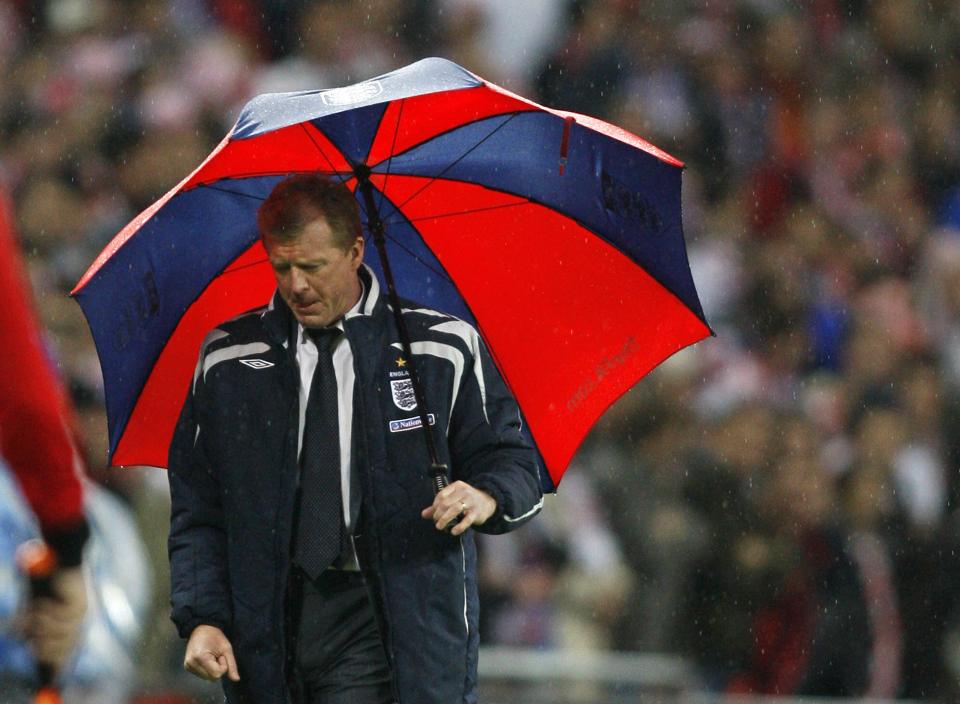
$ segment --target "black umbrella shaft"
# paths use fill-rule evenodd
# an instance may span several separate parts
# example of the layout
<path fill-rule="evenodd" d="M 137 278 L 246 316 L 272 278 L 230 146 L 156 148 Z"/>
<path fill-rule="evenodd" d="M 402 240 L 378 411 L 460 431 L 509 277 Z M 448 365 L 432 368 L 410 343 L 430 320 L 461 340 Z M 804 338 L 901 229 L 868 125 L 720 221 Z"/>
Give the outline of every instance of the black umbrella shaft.
<path fill-rule="evenodd" d="M 408 330 L 402 314 L 401 303 L 395 284 L 385 245 L 384 227 L 374 200 L 373 188 L 366 175 L 358 175 L 358 182 L 366 208 L 368 226 L 380 259 L 401 344 L 409 369 L 424 436 L 431 464 L 431 476 L 434 482 L 434 488 L 438 492 L 449 484 L 446 465 L 440 463 L 433 434 L 430 429 L 429 418 L 423 389 L 414 359 Z"/>

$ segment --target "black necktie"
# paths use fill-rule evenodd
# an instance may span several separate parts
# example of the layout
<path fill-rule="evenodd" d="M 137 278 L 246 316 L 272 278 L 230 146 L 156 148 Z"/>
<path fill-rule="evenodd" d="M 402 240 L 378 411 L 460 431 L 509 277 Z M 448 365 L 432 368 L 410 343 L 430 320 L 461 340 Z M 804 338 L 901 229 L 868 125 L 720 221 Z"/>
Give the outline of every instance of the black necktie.
<path fill-rule="evenodd" d="M 336 560 L 340 553 L 343 529 L 338 410 L 338 392 L 332 358 L 332 348 L 341 331 L 335 328 L 307 330 L 318 349 L 318 358 L 308 398 L 301 454 L 301 488 L 294 560 L 314 580 Z"/>

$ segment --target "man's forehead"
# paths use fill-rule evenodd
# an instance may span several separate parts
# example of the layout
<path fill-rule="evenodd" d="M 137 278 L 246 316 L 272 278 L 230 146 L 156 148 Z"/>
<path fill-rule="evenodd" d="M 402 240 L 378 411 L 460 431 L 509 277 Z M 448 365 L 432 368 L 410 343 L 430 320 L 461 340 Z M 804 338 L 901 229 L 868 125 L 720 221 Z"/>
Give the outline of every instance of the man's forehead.
<path fill-rule="evenodd" d="M 274 234 L 266 234 L 263 239 L 268 251 L 301 249 L 334 246 L 336 240 L 330 227 L 325 218 L 316 218 L 295 229 L 278 236 Z"/>
<path fill-rule="evenodd" d="M 288 243 L 279 243 L 267 249 L 268 258 L 271 262 L 314 263 L 327 261 L 333 252 L 334 248 L 312 246 L 302 246 L 301 242 L 296 241 Z"/>

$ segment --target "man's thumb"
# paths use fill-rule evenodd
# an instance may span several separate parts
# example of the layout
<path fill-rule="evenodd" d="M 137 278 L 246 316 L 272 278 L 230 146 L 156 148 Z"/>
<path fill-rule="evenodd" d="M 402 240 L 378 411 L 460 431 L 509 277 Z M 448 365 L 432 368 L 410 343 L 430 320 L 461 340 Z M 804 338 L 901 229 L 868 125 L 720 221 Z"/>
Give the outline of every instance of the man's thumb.
<path fill-rule="evenodd" d="M 228 652 L 220 657 L 220 663 L 224 668 L 230 680 L 239 682 L 240 678 L 237 665 L 234 657 L 232 653 Z"/>

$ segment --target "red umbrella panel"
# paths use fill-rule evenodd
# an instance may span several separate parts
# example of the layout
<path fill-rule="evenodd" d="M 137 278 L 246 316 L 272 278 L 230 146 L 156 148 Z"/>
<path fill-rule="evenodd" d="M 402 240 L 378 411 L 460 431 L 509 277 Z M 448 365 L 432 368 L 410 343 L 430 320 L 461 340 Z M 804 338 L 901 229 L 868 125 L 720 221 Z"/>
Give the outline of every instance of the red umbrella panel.
<path fill-rule="evenodd" d="M 112 464 L 164 466 L 170 437 L 205 333 L 223 320 L 267 302 L 275 282 L 258 237 L 254 212 L 276 184 L 290 174 L 319 171 L 341 179 L 356 193 L 364 224 L 369 218 L 357 179 L 367 180 L 386 233 L 386 248 L 401 296 L 475 324 L 520 405 L 528 433 L 545 463 L 544 489 L 554 489 L 580 442 L 607 407 L 666 357 L 710 334 L 689 270 L 680 213 L 681 163 L 634 135 L 591 117 L 547 109 L 502 89 L 443 59 L 429 59 L 348 88 L 259 96 L 246 106 L 232 131 L 196 171 L 121 230 L 73 290 L 92 328 L 104 373 Z M 367 264 L 382 278 L 382 267 L 370 245 Z"/>

